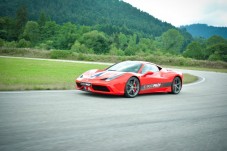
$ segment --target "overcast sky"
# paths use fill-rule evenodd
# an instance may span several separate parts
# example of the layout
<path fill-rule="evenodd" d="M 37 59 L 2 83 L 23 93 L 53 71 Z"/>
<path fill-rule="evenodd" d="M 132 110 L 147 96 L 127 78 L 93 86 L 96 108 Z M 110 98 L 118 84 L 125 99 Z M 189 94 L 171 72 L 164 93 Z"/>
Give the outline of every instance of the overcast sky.
<path fill-rule="evenodd" d="M 143 11 L 148 13 L 157 18 L 163 21 L 170 23 L 175 26 L 186 25 L 196 23 L 203 23 L 214 26 L 223 26 L 227 27 L 227 0 L 122 0 L 124 1 L 131 4 L 133 6 L 138 8 Z"/>

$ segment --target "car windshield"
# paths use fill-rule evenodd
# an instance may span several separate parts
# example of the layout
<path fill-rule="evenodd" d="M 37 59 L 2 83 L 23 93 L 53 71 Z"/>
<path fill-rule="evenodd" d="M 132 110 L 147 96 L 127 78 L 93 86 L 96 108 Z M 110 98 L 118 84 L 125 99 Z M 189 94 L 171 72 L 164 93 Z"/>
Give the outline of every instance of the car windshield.
<path fill-rule="evenodd" d="M 138 73 L 138 72 L 142 65 L 142 63 L 138 62 L 130 61 L 126 61 L 124 62 L 118 63 L 114 65 L 109 67 L 110 68 L 105 69 L 108 71 L 112 71 L 127 72 L 131 72 Z"/>

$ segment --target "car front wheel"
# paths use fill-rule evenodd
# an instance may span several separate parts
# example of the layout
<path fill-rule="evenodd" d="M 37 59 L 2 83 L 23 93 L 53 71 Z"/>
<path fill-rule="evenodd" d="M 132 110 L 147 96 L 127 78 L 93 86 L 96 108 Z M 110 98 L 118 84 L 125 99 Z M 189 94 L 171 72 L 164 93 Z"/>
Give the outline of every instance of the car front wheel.
<path fill-rule="evenodd" d="M 126 84 L 125 89 L 125 96 L 128 97 L 132 98 L 138 95 L 140 88 L 140 84 L 139 80 L 135 77 L 131 77 L 131 79 L 130 77 Z"/>

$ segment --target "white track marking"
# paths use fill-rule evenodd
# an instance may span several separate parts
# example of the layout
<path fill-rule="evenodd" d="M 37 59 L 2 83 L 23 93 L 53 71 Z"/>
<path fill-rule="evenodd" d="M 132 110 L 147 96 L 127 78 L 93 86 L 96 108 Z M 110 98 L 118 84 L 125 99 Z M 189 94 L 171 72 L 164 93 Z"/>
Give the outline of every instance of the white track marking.
<path fill-rule="evenodd" d="M 47 61 L 62 62 L 78 63 L 89 64 L 94 64 L 107 65 L 111 65 L 115 63 L 110 63 L 98 62 L 84 61 L 67 60 L 55 59 L 50 59 L 36 58 L 21 57 L 4 56 L 0 56 L 0 58 L 10 58 L 21 59 L 36 60 Z"/>

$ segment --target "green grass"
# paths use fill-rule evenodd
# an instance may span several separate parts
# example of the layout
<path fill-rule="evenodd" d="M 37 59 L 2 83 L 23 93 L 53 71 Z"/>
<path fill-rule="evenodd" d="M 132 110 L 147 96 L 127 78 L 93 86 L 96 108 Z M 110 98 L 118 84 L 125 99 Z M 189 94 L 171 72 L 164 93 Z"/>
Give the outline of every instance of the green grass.
<path fill-rule="evenodd" d="M 107 67 L 107 65 L 88 64 L 80 63 L 64 62 L 36 60 L 17 58 L 0 58 L 0 90 L 35 90 L 68 89 L 74 89 L 75 83 L 75 79 L 81 74 L 86 71 L 90 69 L 103 69 Z M 188 74 L 184 74 L 185 77 L 183 83 L 189 83 L 197 80 L 197 78 L 193 76 Z"/>
<path fill-rule="evenodd" d="M 0 90 L 37 90 L 60 89 L 74 89 L 74 82 L 75 78 L 85 71 L 91 69 L 104 69 L 107 65 L 86 64 L 78 63 L 60 62 L 48 61 L 30 60 L 26 59 L 8 58 L 0 58 Z"/>
<path fill-rule="evenodd" d="M 186 84 L 194 82 L 198 80 L 198 77 L 190 74 L 185 73 L 184 72 L 183 77 L 184 75 L 183 84 Z"/>

